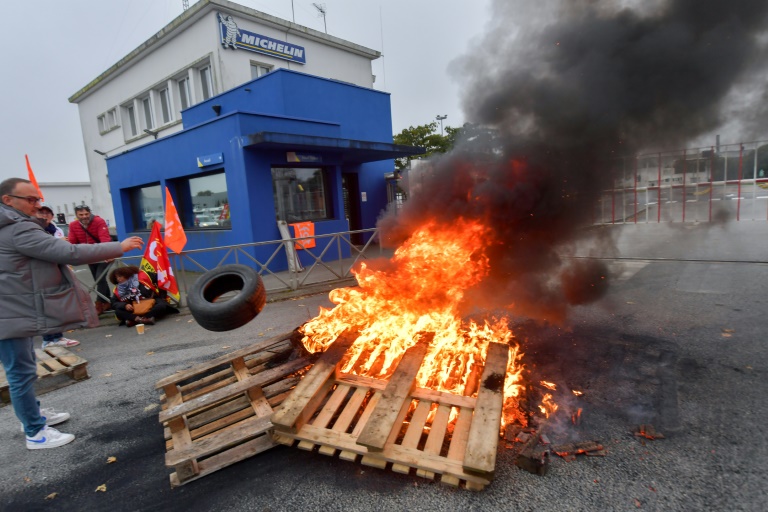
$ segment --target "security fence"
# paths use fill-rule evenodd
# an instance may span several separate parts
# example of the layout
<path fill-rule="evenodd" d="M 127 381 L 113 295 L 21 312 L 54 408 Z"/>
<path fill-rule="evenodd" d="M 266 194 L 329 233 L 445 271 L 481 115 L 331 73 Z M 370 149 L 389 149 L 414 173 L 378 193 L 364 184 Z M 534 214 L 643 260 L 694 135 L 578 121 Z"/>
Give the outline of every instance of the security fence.
<path fill-rule="evenodd" d="M 186 305 L 186 296 L 194 281 L 203 273 L 223 265 L 236 263 L 253 267 L 261 276 L 268 293 L 277 294 L 311 289 L 322 285 L 353 280 L 351 271 L 361 260 L 389 256 L 389 251 L 381 247 L 378 228 L 367 229 L 304 237 L 183 251 L 179 254 L 170 253 L 171 264 L 179 287 L 182 306 Z M 142 255 L 118 258 L 103 274 L 93 280 L 87 265 L 74 268 L 76 275 L 95 297 L 100 296 L 94 283 L 106 278 L 115 266 L 139 265 Z M 305 266 L 297 262 L 295 250 L 296 242 L 300 241 L 307 245 L 307 240 L 315 239 L 316 247 L 301 249 L 305 260 L 310 259 L 312 263 Z M 359 246 L 351 241 L 360 238 L 368 240 Z M 267 256 L 256 257 L 255 253 Z"/>
<path fill-rule="evenodd" d="M 655 153 L 615 160 L 611 173 L 612 188 L 603 191 L 594 211 L 594 224 L 671 222 L 708 222 L 728 220 L 768 220 L 768 140 Z"/>

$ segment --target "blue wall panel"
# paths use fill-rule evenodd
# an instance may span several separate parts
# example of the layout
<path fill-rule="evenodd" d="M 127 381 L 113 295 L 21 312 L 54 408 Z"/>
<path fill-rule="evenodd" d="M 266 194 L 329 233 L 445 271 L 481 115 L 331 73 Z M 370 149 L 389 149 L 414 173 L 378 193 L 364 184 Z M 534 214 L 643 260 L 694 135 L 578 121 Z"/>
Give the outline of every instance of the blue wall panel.
<path fill-rule="evenodd" d="M 305 136 L 392 143 L 392 136 L 389 94 L 287 70 L 278 70 L 185 110 L 183 114 L 184 130 L 108 159 L 109 178 L 120 239 L 129 234 L 149 235 L 143 226 L 133 226 L 130 199 L 131 189 L 154 184 L 167 185 L 179 207 L 179 194 L 188 194 L 187 190 L 175 189 L 188 178 L 212 171 L 224 169 L 231 215 L 231 229 L 188 229 L 186 250 L 198 249 L 281 239 L 276 224 L 271 171 L 272 166 L 323 167 L 329 174 L 329 189 L 333 219 L 315 222 L 315 233 L 319 235 L 348 231 L 342 199 L 341 172 L 358 171 L 360 191 L 366 192 L 367 201 L 360 204 L 363 228 L 374 227 L 377 219 L 386 206 L 386 185 L 384 175 L 394 169 L 392 160 L 358 164 L 341 164 L 345 155 L 337 149 L 319 147 L 310 151 L 322 159 L 322 163 L 302 165 L 288 162 L 286 149 L 276 149 L 257 144 L 248 147 L 248 136 L 261 132 L 274 132 Z M 223 163 L 201 168 L 197 164 L 197 157 L 222 154 Z M 268 248 L 251 248 L 248 252 L 264 262 L 274 250 L 273 246 Z M 198 255 L 194 258 L 208 267 L 217 263 L 222 254 L 208 256 Z M 287 268 L 286 256 L 282 253 L 270 270 L 277 271 Z M 304 251 L 298 251 L 303 265 L 310 265 L 315 261 Z M 326 257 L 333 259 L 339 255 L 335 246 Z M 220 115 L 215 114 L 211 105 L 221 105 Z M 349 249 L 342 247 L 344 256 L 349 256 Z M 319 241 L 320 248 L 327 242 Z"/>

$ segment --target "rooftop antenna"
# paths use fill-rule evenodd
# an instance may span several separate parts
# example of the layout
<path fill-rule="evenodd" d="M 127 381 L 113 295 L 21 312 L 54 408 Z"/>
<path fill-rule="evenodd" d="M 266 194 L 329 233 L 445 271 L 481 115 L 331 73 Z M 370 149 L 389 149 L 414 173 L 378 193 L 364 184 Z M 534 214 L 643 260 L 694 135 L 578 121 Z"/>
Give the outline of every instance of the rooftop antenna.
<path fill-rule="evenodd" d="M 326 17 L 327 11 L 325 5 L 314 2 L 313 3 L 312 5 L 316 8 L 318 12 L 318 16 L 322 16 L 324 21 L 325 32 L 327 35 L 327 30 Z"/>
<path fill-rule="evenodd" d="M 182 0 L 183 11 L 186 11 L 189 7 L 189 0 Z"/>

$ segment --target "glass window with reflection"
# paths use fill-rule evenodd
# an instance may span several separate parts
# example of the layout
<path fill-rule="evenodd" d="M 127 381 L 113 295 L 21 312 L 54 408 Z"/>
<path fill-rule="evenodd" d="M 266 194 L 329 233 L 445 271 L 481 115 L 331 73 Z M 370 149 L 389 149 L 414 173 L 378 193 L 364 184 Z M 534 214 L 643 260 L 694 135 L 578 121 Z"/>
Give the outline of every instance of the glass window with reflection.
<path fill-rule="evenodd" d="M 179 96 L 180 104 L 180 110 L 187 109 L 191 104 L 191 99 L 189 82 L 189 78 L 183 78 L 178 81 Z"/>
<path fill-rule="evenodd" d="M 219 172 L 214 174 L 190 178 L 188 183 L 192 206 L 192 216 L 186 214 L 182 220 L 185 229 L 218 229 L 231 227 L 229 204 L 225 173 Z"/>
<path fill-rule="evenodd" d="M 168 123 L 173 120 L 171 108 L 171 103 L 170 92 L 168 88 L 163 88 L 159 94 L 160 98 L 161 106 L 162 119 L 163 123 Z"/>
<path fill-rule="evenodd" d="M 131 189 L 129 193 L 132 209 L 134 230 L 150 230 L 154 220 L 160 222 L 161 226 L 164 226 L 164 218 L 163 199 L 160 184 L 154 184 L 146 186 Z"/>
<path fill-rule="evenodd" d="M 203 101 L 213 96 L 213 85 L 212 80 L 211 69 L 210 65 L 200 69 L 200 80 L 202 91 Z"/>
<path fill-rule="evenodd" d="M 330 218 L 330 198 L 328 194 L 327 173 L 323 168 L 284 168 L 272 168 L 273 192 L 275 207 L 276 219 L 291 223 L 295 222 L 320 220 Z"/>

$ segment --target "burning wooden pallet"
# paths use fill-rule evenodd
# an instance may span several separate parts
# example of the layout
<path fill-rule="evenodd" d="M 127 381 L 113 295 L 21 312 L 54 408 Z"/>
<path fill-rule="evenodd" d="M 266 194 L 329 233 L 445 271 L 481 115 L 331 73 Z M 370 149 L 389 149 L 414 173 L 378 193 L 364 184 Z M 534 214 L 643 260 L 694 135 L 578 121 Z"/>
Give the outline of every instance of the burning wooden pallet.
<path fill-rule="evenodd" d="M 300 379 L 298 372 L 310 364 L 309 356 L 298 354 L 301 350 L 290 331 L 160 380 L 155 387 L 165 392 L 161 398 L 163 410 L 159 416 L 160 422 L 166 425 L 166 466 L 176 469 L 170 477 L 172 487 L 184 484 L 276 446 L 268 433 L 272 426 L 269 420 L 274 408 L 281 403 Z"/>
<path fill-rule="evenodd" d="M 79 381 L 89 378 L 87 367 L 88 361 L 63 347 L 57 346 L 50 346 L 43 349 L 35 349 L 37 364 L 37 374 L 38 380 L 44 379 L 61 375 L 67 375 L 72 381 Z M 5 404 L 11 403 L 9 387 L 6 375 L 0 364 L 0 400 Z M 60 384 L 52 387 L 47 387 L 38 391 L 40 392 L 47 392 L 62 386 Z M 72 382 L 65 379 L 62 385 L 66 385 Z"/>
<path fill-rule="evenodd" d="M 493 478 L 502 410 L 504 381 L 509 353 L 509 346 L 491 342 L 477 397 L 462 396 L 415 387 L 415 378 L 427 350 L 427 345 L 421 342 L 406 352 L 389 382 L 340 373 L 337 365 L 356 337 L 343 334 L 319 359 L 287 399 L 277 409 L 272 418 L 275 441 L 289 446 L 298 441 L 298 447 L 307 450 L 318 448 L 319 453 L 352 461 L 384 469 L 390 464 L 393 472 L 410 473 L 413 469 L 419 477 L 434 479 L 438 474 L 442 483 L 457 487 L 462 481 L 467 489 L 482 490 Z"/>

